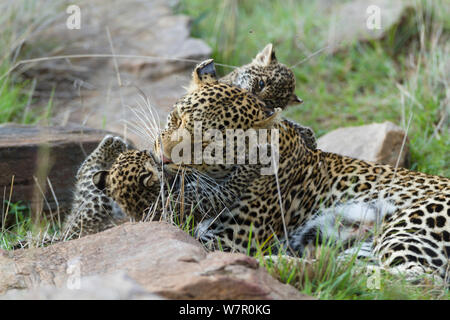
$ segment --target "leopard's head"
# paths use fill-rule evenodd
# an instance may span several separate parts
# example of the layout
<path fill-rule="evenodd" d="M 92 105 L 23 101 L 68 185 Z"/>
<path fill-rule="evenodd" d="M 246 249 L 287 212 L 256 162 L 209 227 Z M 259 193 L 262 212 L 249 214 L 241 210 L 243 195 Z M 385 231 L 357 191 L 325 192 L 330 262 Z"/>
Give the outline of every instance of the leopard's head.
<path fill-rule="evenodd" d="M 193 72 L 191 84 L 186 95 L 176 102 L 172 111 L 169 115 L 166 127 L 161 134 L 161 139 L 156 140 L 155 147 L 156 155 L 162 158 L 166 169 L 176 173 L 180 165 L 184 168 L 200 171 L 216 178 L 223 178 L 236 167 L 239 143 L 233 143 L 234 135 L 239 134 L 239 130 L 245 134 L 252 129 L 258 133 L 260 129 L 270 129 L 280 122 L 281 114 L 281 108 L 271 109 L 267 105 L 256 96 L 246 90 L 217 81 L 213 59 L 209 59 L 198 65 Z M 244 139 L 247 145 L 249 139 Z"/>
<path fill-rule="evenodd" d="M 268 44 L 263 50 L 256 55 L 252 62 L 239 68 L 235 72 L 235 76 L 233 79 L 233 84 L 250 92 L 256 95 L 269 106 L 273 108 L 278 107 L 284 109 L 287 105 L 298 104 L 304 102 L 295 93 L 296 81 L 293 72 L 285 65 L 279 62 L 276 57 L 275 51 L 272 44 Z"/>
<path fill-rule="evenodd" d="M 116 202 L 127 215 L 137 220 L 141 220 L 144 214 L 150 208 L 155 205 L 159 195 L 160 189 L 160 175 L 157 164 L 149 153 L 144 151 L 130 150 L 119 155 L 109 170 L 102 170 L 95 173 L 92 178 L 95 186 Z"/>

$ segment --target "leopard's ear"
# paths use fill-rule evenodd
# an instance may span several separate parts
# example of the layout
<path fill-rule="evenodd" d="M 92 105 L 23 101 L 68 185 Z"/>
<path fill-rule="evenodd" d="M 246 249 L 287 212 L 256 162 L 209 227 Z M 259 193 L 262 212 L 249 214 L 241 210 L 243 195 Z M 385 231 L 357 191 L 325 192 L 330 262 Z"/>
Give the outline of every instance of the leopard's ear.
<path fill-rule="evenodd" d="M 213 59 L 209 59 L 204 61 L 197 65 L 193 72 L 191 82 L 187 92 L 190 92 L 196 89 L 200 86 L 204 84 L 211 83 L 215 83 L 218 81 L 217 79 L 215 67 Z"/>
<path fill-rule="evenodd" d="M 255 63 L 262 66 L 267 66 L 271 64 L 272 63 L 277 62 L 275 51 L 272 44 L 270 43 L 265 46 L 265 47 L 262 51 L 257 54 L 253 61 Z"/>
<path fill-rule="evenodd" d="M 109 171 L 103 170 L 95 172 L 92 178 L 93 184 L 100 190 L 104 190 L 106 186 L 106 179 L 109 173 Z"/>
<path fill-rule="evenodd" d="M 281 122 L 282 121 L 281 117 L 281 113 L 282 109 L 280 108 L 275 108 L 274 112 L 266 118 L 262 120 L 258 121 L 257 121 L 253 124 L 253 128 L 260 129 L 270 129 L 276 124 Z"/>
<path fill-rule="evenodd" d="M 153 175 L 154 177 L 154 172 L 149 170 L 146 173 L 139 176 L 139 183 L 140 183 L 145 187 L 149 188 L 153 186 L 154 184 Z"/>

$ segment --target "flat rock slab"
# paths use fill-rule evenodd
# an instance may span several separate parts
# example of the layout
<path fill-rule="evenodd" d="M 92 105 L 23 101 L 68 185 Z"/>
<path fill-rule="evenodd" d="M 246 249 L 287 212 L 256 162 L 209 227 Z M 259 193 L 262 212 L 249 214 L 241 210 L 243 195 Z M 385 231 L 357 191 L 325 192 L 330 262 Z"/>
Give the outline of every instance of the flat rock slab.
<path fill-rule="evenodd" d="M 409 161 L 409 141 L 404 130 L 398 126 L 388 121 L 381 123 L 375 123 L 367 125 L 341 128 L 332 131 L 319 138 L 317 142 L 318 148 L 324 151 L 336 153 L 342 155 L 367 161 L 395 166 L 398 162 L 399 167 L 408 167 Z M 406 140 L 402 151 L 402 145 L 405 138 Z"/>
<path fill-rule="evenodd" d="M 0 125 L 0 191 L 5 195 L 5 200 L 9 200 L 10 191 L 12 190 L 11 197 L 12 202 L 22 201 L 30 203 L 34 209 L 41 207 L 48 212 L 59 209 L 63 210 L 69 207 L 73 190 L 75 175 L 80 165 L 87 155 L 91 153 L 108 132 L 79 126 L 55 127 L 44 127 L 10 124 Z"/>
<path fill-rule="evenodd" d="M 147 223 L 128 223 L 97 234 L 66 242 L 58 243 L 45 248 L 25 249 L 10 252 L 0 251 L 0 293 L 4 294 L 11 289 L 29 289 L 49 285 L 59 288 L 73 287 L 78 277 L 100 276 L 112 274 L 123 271 L 140 286 L 150 293 L 169 299 L 309 299 L 309 297 L 301 294 L 291 286 L 283 284 L 269 275 L 265 269 L 261 268 L 256 260 L 245 255 L 220 252 L 207 253 L 200 243 L 178 228 L 163 222 L 151 222 Z"/>

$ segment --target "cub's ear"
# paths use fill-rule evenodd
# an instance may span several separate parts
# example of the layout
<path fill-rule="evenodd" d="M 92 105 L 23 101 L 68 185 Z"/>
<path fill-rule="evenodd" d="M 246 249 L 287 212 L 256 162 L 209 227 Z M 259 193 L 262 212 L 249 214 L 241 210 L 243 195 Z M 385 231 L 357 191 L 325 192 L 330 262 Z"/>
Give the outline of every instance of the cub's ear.
<path fill-rule="evenodd" d="M 257 54 L 253 61 L 255 63 L 262 66 L 267 66 L 271 64 L 272 63 L 277 62 L 275 51 L 273 48 L 273 45 L 270 43 L 265 46 L 265 47 L 262 51 Z"/>
<path fill-rule="evenodd" d="M 200 85 L 208 83 L 213 83 L 217 82 L 217 79 L 215 67 L 213 59 L 209 59 L 204 61 L 197 65 L 193 72 L 192 77 L 191 83 L 187 91 L 190 92 L 198 88 Z"/>
<path fill-rule="evenodd" d="M 139 182 L 144 186 L 148 188 L 152 187 L 154 183 L 153 178 L 154 173 L 151 171 L 149 171 L 144 174 L 142 174 L 139 178 Z"/>
<path fill-rule="evenodd" d="M 303 103 L 303 100 L 300 98 L 294 93 L 293 92 L 289 98 L 288 106 L 289 105 L 299 104 Z"/>
<path fill-rule="evenodd" d="M 107 177 L 109 172 L 104 170 L 102 170 L 95 173 L 94 174 L 92 178 L 93 184 L 100 190 L 104 190 L 106 186 L 106 179 Z"/>

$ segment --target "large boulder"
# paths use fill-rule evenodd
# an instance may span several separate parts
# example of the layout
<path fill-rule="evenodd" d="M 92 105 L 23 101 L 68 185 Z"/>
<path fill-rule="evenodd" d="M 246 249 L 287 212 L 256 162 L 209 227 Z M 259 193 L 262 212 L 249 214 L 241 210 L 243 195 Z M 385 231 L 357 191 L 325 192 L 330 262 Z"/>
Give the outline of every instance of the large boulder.
<path fill-rule="evenodd" d="M 66 242 L 58 243 L 45 248 L 19 250 L 12 252 L 0 251 L 0 293 L 6 293 L 12 289 L 29 289 L 49 285 L 59 288 L 75 288 L 80 278 L 96 275 L 109 275 L 122 271 L 148 292 L 168 299 L 309 299 L 290 286 L 281 283 L 268 274 L 266 270 L 260 267 L 256 260 L 245 255 L 220 252 L 208 253 L 200 243 L 178 228 L 162 222 L 151 222 L 149 223 L 127 223 L 101 233 Z"/>
<path fill-rule="evenodd" d="M 388 164 L 394 166 L 398 163 L 399 167 L 408 167 L 409 161 L 409 141 L 404 130 L 398 126 L 388 121 L 381 123 L 375 123 L 367 125 L 341 128 L 332 131 L 317 139 L 318 148 L 324 151 L 331 152 L 350 157 L 382 164 Z"/>

